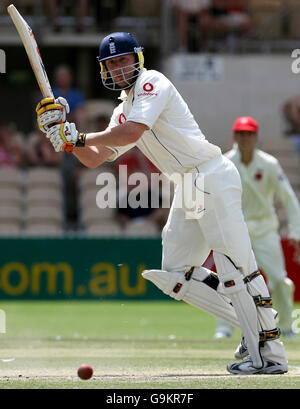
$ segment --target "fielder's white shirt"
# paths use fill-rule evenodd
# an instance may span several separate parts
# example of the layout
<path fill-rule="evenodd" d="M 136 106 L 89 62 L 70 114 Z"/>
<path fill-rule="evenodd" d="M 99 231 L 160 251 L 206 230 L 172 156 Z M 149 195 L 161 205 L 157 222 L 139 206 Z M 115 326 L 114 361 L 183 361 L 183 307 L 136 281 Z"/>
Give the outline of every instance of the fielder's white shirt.
<path fill-rule="evenodd" d="M 143 69 L 140 74 L 134 86 L 127 96 L 124 90 L 119 98 L 123 101 L 115 108 L 109 125 L 110 129 L 119 125 L 127 120 L 147 125 L 150 129 L 145 131 L 139 140 L 135 143 L 120 147 L 109 147 L 115 152 L 108 160 L 114 160 L 136 145 L 153 163 L 163 173 L 170 175 L 174 173 L 183 173 L 217 156 L 222 155 L 219 147 L 208 142 L 205 138 L 184 100 L 171 82 L 159 71 Z"/>
<path fill-rule="evenodd" d="M 299 203 L 295 194 L 277 159 L 274 157 L 260 150 L 255 150 L 254 156 L 252 160 L 247 166 L 241 162 L 241 155 L 239 149 L 235 148 L 224 154 L 236 165 L 241 177 L 243 190 L 242 197 L 242 208 L 248 228 L 250 236 L 254 238 L 278 229 L 279 225 L 278 219 L 274 207 L 274 197 L 276 192 L 285 208 L 288 221 L 289 233 L 289 237 L 298 240 L 300 239 L 300 210 Z"/>

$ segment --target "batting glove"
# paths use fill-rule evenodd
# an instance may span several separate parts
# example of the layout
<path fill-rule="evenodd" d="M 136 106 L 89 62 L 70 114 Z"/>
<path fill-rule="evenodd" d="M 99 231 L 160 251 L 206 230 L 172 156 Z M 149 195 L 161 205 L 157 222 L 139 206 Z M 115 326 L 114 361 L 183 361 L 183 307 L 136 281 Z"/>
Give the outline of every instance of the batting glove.
<path fill-rule="evenodd" d="M 38 125 L 42 132 L 47 133 L 53 124 L 64 123 L 66 120 L 66 116 L 70 111 L 69 105 L 65 98 L 59 97 L 56 99 L 48 97 L 50 98 L 45 98 L 38 104 L 36 108 Z"/>
<path fill-rule="evenodd" d="M 85 134 L 78 132 L 74 123 L 64 122 L 66 123 L 52 125 L 46 135 L 50 140 L 56 152 L 65 151 L 68 153 L 72 153 L 75 146 L 79 147 L 83 147 L 85 144 Z"/>

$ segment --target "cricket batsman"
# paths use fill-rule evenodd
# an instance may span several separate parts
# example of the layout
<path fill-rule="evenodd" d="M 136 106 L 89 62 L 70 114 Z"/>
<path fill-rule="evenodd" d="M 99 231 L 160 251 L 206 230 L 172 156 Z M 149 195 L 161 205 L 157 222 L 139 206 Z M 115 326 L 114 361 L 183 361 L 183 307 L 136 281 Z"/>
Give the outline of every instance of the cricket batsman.
<path fill-rule="evenodd" d="M 65 100 L 44 99 L 37 105 L 38 123 L 52 143 L 55 150 L 72 152 L 86 167 L 95 168 L 107 161 L 112 161 L 135 146 L 163 173 L 173 180 L 174 173 L 182 178 L 189 174 L 192 181 L 188 190 L 184 188 L 184 196 L 190 197 L 193 192 L 197 198 L 191 206 L 181 206 L 183 192 L 179 179 L 167 223 L 162 232 L 163 253 L 161 270 L 145 270 L 142 277 L 151 281 L 166 294 L 177 300 L 182 300 L 214 315 L 241 329 L 244 337 L 243 361 L 228 364 L 227 369 L 234 374 L 283 374 L 289 370 L 283 344 L 280 340 L 280 330 L 276 327 L 272 302 L 267 286 L 257 267 L 241 206 L 241 196 L 242 188 L 239 173 L 231 161 L 222 155 L 220 148 L 208 142 L 193 117 L 187 105 L 173 84 L 161 73 L 155 70 L 147 70 L 144 66 L 143 49 L 132 34 L 118 31 L 105 37 L 101 43 L 99 59 L 102 82 L 107 89 L 120 92 L 121 103 L 114 110 L 108 128 L 101 132 L 86 133 L 76 129 L 76 124 L 66 121 L 68 106 Z M 201 266 L 212 249 L 218 275 Z"/>
<path fill-rule="evenodd" d="M 236 118 L 233 127 L 233 138 L 236 146 L 225 154 L 236 166 L 240 174 L 243 188 L 242 201 L 242 207 L 253 249 L 258 265 L 266 275 L 269 287 L 279 320 L 278 325 L 283 336 L 290 337 L 297 336 L 292 330 L 292 312 L 293 306 L 294 284 L 287 276 L 283 254 L 278 230 L 279 224 L 274 207 L 274 198 L 276 193 L 286 209 L 289 231 L 288 236 L 296 251 L 295 256 L 299 257 L 300 221 L 300 206 L 295 194 L 277 159 L 270 155 L 256 148 L 258 138 L 259 124 L 254 118 L 247 116 Z M 221 338 L 231 336 L 233 328 L 224 322 L 218 320 L 215 338 Z"/>

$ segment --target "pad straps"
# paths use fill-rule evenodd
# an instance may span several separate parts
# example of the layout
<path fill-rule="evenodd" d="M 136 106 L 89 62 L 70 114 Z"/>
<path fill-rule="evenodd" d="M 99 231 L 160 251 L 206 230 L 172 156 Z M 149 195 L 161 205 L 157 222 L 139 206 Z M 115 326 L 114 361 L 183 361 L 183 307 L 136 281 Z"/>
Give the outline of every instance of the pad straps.
<path fill-rule="evenodd" d="M 262 297 L 259 295 L 257 296 L 253 296 L 253 301 L 254 299 L 255 304 L 257 307 L 272 308 L 272 298 L 270 297 Z"/>
<path fill-rule="evenodd" d="M 257 307 L 272 308 L 272 298 L 270 297 L 262 297 L 259 295 L 255 296 L 253 296 L 253 299 Z M 245 284 L 249 283 L 250 282 L 257 277 L 259 277 L 261 274 L 259 270 L 257 270 L 244 278 L 243 280 Z"/>
<path fill-rule="evenodd" d="M 195 267 L 191 267 L 191 269 L 185 273 L 185 277 L 186 281 L 189 281 L 191 278 Z M 181 289 L 183 284 L 179 282 L 177 283 L 176 284 L 173 289 L 173 292 L 177 294 L 180 290 Z"/>
<path fill-rule="evenodd" d="M 280 328 L 276 328 L 272 330 L 260 331 L 259 334 L 259 342 L 261 347 L 263 347 L 265 341 L 271 341 L 277 339 L 279 339 L 281 333 Z"/>
<path fill-rule="evenodd" d="M 254 272 L 244 278 L 243 280 L 245 284 L 251 281 L 255 278 L 261 275 L 260 271 L 258 270 Z"/>

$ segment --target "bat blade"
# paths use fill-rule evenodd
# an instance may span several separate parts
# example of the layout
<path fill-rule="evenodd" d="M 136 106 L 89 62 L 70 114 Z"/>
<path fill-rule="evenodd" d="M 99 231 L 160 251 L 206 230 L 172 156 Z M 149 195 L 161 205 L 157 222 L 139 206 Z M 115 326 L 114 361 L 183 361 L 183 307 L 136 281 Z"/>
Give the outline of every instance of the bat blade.
<path fill-rule="evenodd" d="M 53 93 L 51 87 L 41 56 L 40 52 L 33 33 L 32 30 L 13 4 L 10 4 L 7 9 L 10 16 L 14 24 L 23 43 L 25 49 L 33 71 L 35 75 L 37 81 L 44 98 L 49 97 L 53 97 Z"/>

